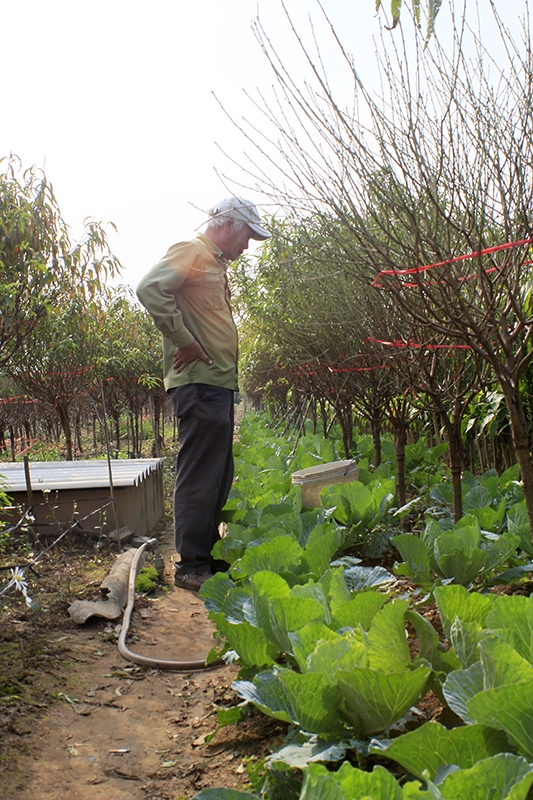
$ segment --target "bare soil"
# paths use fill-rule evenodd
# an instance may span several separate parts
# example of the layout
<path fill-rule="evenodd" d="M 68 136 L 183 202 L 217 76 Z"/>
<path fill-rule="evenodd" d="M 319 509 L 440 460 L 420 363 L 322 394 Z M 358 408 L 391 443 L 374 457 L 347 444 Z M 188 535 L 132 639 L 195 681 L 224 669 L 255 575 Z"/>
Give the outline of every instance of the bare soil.
<path fill-rule="evenodd" d="M 100 583 L 113 562 L 113 554 L 90 554 L 78 542 L 42 562 L 30 593 L 41 605 L 40 611 L 27 609 L 19 593 L 0 612 L 0 800 L 71 800 L 75 798 L 115 800 L 174 800 L 192 797 L 205 787 L 246 787 L 249 773 L 282 739 L 284 727 L 256 712 L 237 725 L 218 729 L 217 710 L 233 706 L 238 701 L 230 686 L 238 671 L 231 666 L 187 674 L 147 669 L 122 659 L 117 648 L 117 625 L 94 617 L 82 626 L 74 625 L 67 613 L 68 605 L 78 597 L 97 599 Z M 204 659 L 216 641 L 202 602 L 195 594 L 173 587 L 169 528 L 157 533 L 166 554 L 166 587 L 136 601 L 128 645 L 135 653 L 173 660 Z M 204 740 L 216 731 L 210 742 Z"/>

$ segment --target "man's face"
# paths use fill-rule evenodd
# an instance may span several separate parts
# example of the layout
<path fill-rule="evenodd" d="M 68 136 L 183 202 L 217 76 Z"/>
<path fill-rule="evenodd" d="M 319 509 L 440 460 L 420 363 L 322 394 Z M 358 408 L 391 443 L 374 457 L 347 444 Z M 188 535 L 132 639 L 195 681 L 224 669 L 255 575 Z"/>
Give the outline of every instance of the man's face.
<path fill-rule="evenodd" d="M 248 225 L 240 227 L 234 225 L 233 221 L 229 220 L 225 226 L 225 232 L 226 236 L 224 245 L 221 249 L 228 260 L 233 261 L 237 259 L 249 246 L 249 241 L 254 233 Z"/>

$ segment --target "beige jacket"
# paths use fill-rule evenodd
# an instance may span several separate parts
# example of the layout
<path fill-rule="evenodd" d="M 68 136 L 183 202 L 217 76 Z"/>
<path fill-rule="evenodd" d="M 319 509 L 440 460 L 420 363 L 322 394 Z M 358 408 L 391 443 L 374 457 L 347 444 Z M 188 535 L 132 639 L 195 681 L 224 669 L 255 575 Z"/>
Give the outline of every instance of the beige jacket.
<path fill-rule="evenodd" d="M 163 335 L 163 370 L 166 389 L 193 383 L 203 383 L 237 390 L 237 365 L 238 353 L 237 332 L 232 313 L 226 272 L 229 262 L 224 258 L 221 250 L 203 234 L 199 234 L 194 240 L 182 242 L 171 247 L 163 259 L 144 276 L 137 289 L 138 298 L 153 318 L 155 325 Z M 173 354 L 176 347 L 185 347 L 191 344 L 197 340 L 213 361 L 211 366 L 198 359 L 178 375 L 173 368 Z"/>

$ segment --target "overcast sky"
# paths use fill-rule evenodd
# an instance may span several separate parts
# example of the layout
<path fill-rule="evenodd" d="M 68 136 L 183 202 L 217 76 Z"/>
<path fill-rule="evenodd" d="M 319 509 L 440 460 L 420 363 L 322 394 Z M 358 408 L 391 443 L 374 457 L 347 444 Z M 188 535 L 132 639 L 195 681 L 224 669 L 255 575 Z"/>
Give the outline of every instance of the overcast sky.
<path fill-rule="evenodd" d="M 246 94 L 268 93 L 274 81 L 273 73 L 253 33 L 252 24 L 258 15 L 270 39 L 297 80 L 304 71 L 279 0 L 153 0 L 149 3 L 127 0 L 15 0 L 3 3 L 0 54 L 2 93 L 0 123 L 0 157 L 15 153 L 27 168 L 33 164 L 44 167 L 74 238 L 80 231 L 85 216 L 115 223 L 119 234 L 109 233 L 112 248 L 123 264 L 123 282 L 135 285 L 145 271 L 163 255 L 172 243 L 192 236 L 205 220 L 205 210 L 231 192 L 241 193 L 261 205 L 263 197 L 225 182 L 220 176 L 237 177 L 237 171 L 223 152 L 242 162 L 249 147 L 220 107 L 220 102 L 234 121 L 257 114 Z M 373 37 L 378 36 L 385 19 L 374 14 L 375 0 L 322 0 L 323 6 L 364 79 L 372 80 Z M 310 15 L 327 59 L 331 53 L 330 79 L 336 80 L 334 48 L 329 49 L 327 26 L 316 0 L 286 0 L 286 6 L 300 33 L 309 41 Z M 507 6 L 517 6 L 517 0 L 507 0 Z"/>

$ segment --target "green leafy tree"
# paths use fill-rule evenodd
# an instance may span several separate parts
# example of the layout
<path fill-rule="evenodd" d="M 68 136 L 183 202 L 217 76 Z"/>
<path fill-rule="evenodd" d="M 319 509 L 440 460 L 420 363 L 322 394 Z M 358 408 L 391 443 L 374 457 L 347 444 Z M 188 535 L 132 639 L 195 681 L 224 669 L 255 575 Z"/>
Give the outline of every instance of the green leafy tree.
<path fill-rule="evenodd" d="M 44 174 L 35 168 L 23 170 L 17 158 L 0 159 L 0 367 L 26 357 L 32 343 L 40 338 L 40 325 L 46 321 L 53 308 L 70 296 L 74 289 L 89 298 L 99 291 L 106 279 L 117 272 L 118 262 L 108 248 L 104 229 L 99 223 L 92 221 L 87 222 L 84 234 L 79 242 L 73 245 L 50 183 Z"/>
<path fill-rule="evenodd" d="M 88 391 L 93 382 L 101 332 L 100 324 L 103 316 L 103 307 L 94 299 L 88 306 L 81 295 L 74 295 L 68 305 L 55 306 L 41 323 L 39 341 L 23 344 L 22 352 L 25 356 L 10 367 L 10 373 L 19 389 L 28 395 L 43 402 L 54 411 L 58 418 L 65 438 L 66 460 L 73 460 L 73 436 L 71 410 L 77 398 Z"/>
<path fill-rule="evenodd" d="M 108 304 L 102 321 L 101 346 L 97 366 L 97 374 L 101 380 L 107 412 L 114 421 L 116 450 L 120 451 L 120 424 L 125 412 L 128 416 L 132 440 L 131 453 L 140 452 L 140 417 L 143 409 L 149 402 L 152 408 L 155 449 L 160 441 L 160 422 L 165 396 L 161 374 L 161 348 L 160 335 L 154 326 L 150 317 L 133 298 L 132 291 L 121 286 Z"/>

